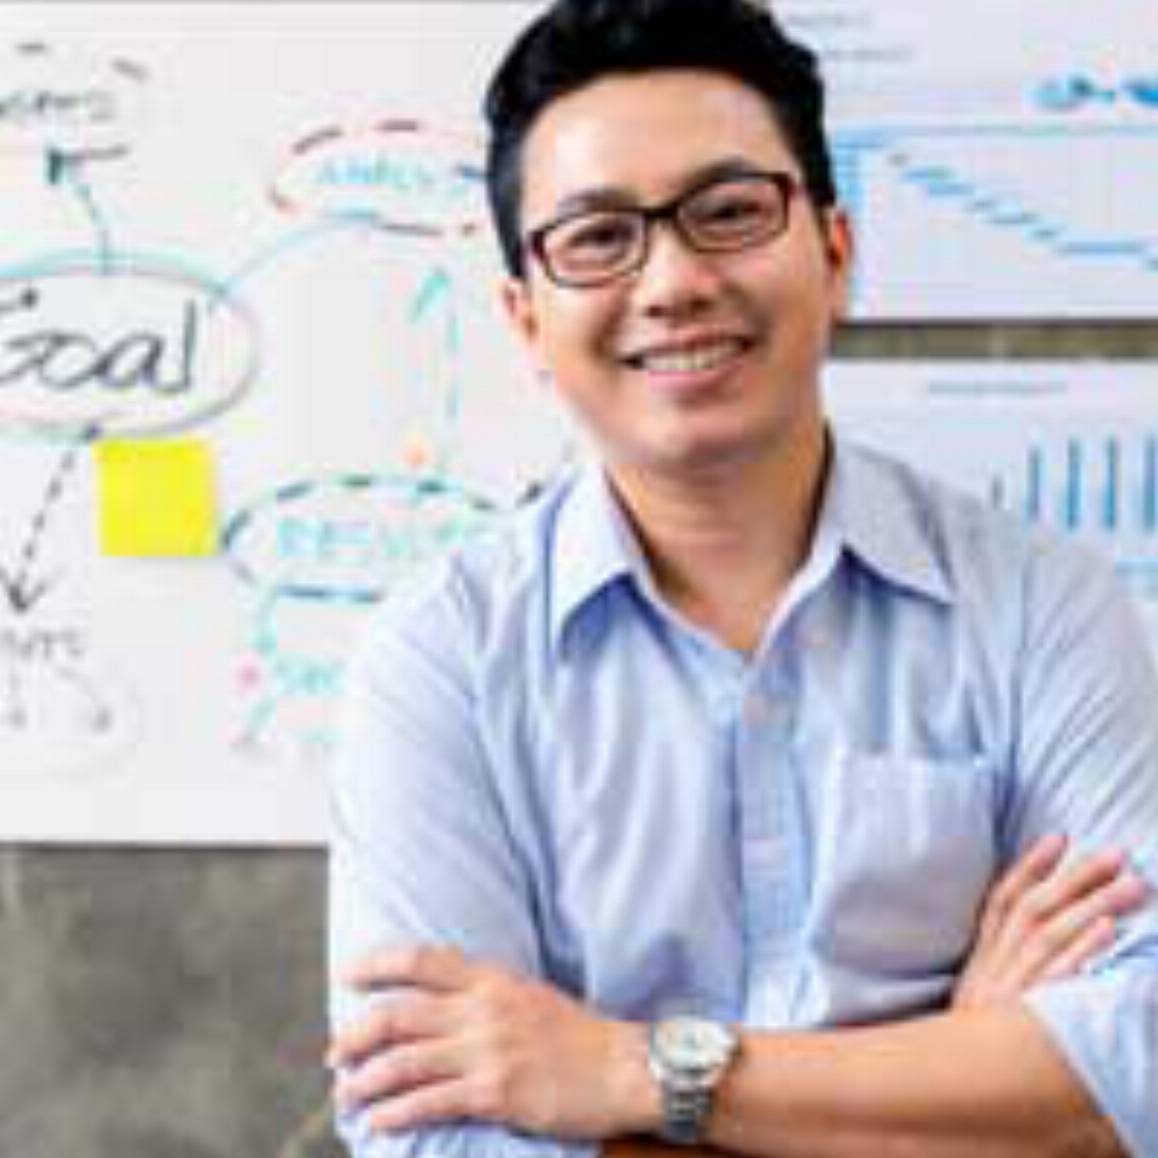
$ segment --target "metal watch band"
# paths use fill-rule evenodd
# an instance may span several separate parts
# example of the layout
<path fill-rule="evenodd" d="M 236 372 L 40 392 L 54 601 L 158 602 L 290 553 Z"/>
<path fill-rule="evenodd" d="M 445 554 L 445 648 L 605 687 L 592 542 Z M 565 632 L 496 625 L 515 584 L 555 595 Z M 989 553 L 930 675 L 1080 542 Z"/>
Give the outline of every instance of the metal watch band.
<path fill-rule="evenodd" d="M 707 1117 L 711 1107 L 713 1090 L 707 1088 L 684 1090 L 665 1083 L 661 1086 L 663 1121 L 661 1135 L 665 1140 L 678 1145 L 694 1145 L 702 1140 Z"/>

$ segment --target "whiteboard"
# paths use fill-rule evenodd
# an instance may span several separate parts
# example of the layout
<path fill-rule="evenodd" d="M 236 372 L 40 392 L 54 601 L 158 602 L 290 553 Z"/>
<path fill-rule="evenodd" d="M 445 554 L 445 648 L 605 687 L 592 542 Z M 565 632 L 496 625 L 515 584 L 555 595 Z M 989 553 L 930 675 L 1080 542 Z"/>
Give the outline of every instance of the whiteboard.
<path fill-rule="evenodd" d="M 230 844 L 317 843 L 325 830 L 322 779 L 346 652 L 369 607 L 415 563 L 476 532 L 574 455 L 575 435 L 510 340 L 493 292 L 498 270 L 484 217 L 477 99 L 494 62 L 538 5 L 507 3 L 11 3 L 0 8 L 0 656 L 0 840 Z M 951 8 L 922 23 L 899 0 L 785 2 L 787 20 L 810 38 L 819 33 L 834 74 L 833 128 L 867 236 L 915 218 L 887 210 L 891 181 L 872 177 L 883 152 L 847 154 L 889 110 L 855 101 L 857 77 L 877 78 L 887 62 L 873 47 L 900 38 L 907 61 L 943 61 L 969 16 Z M 198 440 L 212 459 L 219 551 L 204 557 L 112 556 L 102 548 L 103 487 L 97 448 L 108 439 Z M 861 316 L 911 311 L 988 313 L 1008 286 L 1053 312 L 1059 303 L 1030 294 L 1044 283 L 1039 265 L 1006 261 L 995 286 L 988 255 L 975 268 L 954 256 L 960 275 L 944 292 L 928 292 L 927 248 L 902 237 L 868 250 L 857 281 Z M 1124 0 L 1099 0 L 1098 46 L 1149 44 L 1142 7 Z M 1039 43 L 1061 25 L 1055 5 L 1025 0 L 1004 8 L 1009 43 Z M 1148 273 L 1094 291 L 1124 313 L 1151 309 L 1154 282 Z M 926 70 L 895 67 L 887 91 L 898 107 L 929 107 Z M 941 72 L 940 105 L 978 91 L 968 68 Z M 1121 204 L 1136 213 L 1142 194 L 1121 189 Z M 992 0 L 968 8 L 993 19 Z M 926 106 L 908 102 L 916 79 Z"/>
<path fill-rule="evenodd" d="M 484 73 L 527 11 L 518 5 L 6 5 L 0 15 L 0 663 L 0 838 L 33 840 L 250 843 L 318 841 L 325 820 L 319 773 L 332 741 L 332 711 L 349 642 L 367 608 L 413 563 L 472 533 L 557 468 L 571 441 L 566 425 L 508 337 L 494 292 L 498 272 L 485 226 L 475 105 Z M 98 440 L 196 438 L 211 450 L 221 550 L 209 558 L 112 557 L 101 551 Z"/>

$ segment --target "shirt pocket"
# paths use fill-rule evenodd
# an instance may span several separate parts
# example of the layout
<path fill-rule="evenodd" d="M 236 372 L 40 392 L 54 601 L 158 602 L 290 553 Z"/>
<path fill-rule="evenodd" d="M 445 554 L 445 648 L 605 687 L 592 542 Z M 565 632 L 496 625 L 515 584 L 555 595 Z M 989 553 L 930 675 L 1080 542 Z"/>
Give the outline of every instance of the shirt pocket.
<path fill-rule="evenodd" d="M 992 767 L 982 758 L 933 758 L 896 753 L 837 752 L 822 771 L 821 788 L 813 803 L 815 848 L 813 904 L 807 940 L 826 966 L 869 981 L 929 982 L 955 971 L 972 942 L 980 903 L 992 879 L 996 862 L 996 779 Z"/>

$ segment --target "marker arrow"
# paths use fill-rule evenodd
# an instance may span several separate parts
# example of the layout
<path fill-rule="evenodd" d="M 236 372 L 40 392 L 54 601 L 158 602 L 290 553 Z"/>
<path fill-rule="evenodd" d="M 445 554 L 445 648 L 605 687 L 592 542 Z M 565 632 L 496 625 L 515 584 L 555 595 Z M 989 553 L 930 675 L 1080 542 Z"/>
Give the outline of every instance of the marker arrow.
<path fill-rule="evenodd" d="M 22 615 L 32 610 L 48 592 L 55 582 L 55 578 L 44 578 L 35 582 L 25 575 L 13 577 L 0 567 L 0 592 L 12 612 L 17 615 Z"/>

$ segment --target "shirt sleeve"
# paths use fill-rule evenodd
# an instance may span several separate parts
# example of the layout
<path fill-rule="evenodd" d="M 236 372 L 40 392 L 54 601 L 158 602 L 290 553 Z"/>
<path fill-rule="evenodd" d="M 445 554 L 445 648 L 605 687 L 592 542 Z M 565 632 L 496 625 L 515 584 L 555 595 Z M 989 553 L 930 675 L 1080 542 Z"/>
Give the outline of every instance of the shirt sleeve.
<path fill-rule="evenodd" d="M 355 994 L 338 983 L 338 970 L 368 949 L 417 943 L 446 944 L 529 975 L 541 975 L 541 951 L 527 881 L 507 832 L 476 729 L 468 662 L 469 624 L 446 594 L 400 603 L 382 611 L 349 670 L 337 751 L 330 776 L 329 985 L 331 1024 L 339 1026 L 357 1018 L 371 998 Z M 494 1126 L 467 1122 L 414 1131 L 372 1135 L 361 1112 L 338 1114 L 337 1131 L 355 1158 L 592 1158 L 594 1148 L 522 1135 Z"/>
<path fill-rule="evenodd" d="M 1118 846 L 1128 852 L 1133 868 L 1148 879 L 1152 892 L 1143 909 L 1120 923 L 1118 942 L 1078 977 L 1041 986 L 1027 996 L 1028 1003 L 1132 1153 L 1140 1158 L 1158 1158 L 1158 904 L 1153 890 L 1158 880 L 1158 685 L 1145 631 L 1135 610 L 1110 569 L 1067 546 L 1044 549 L 1031 570 L 1027 591 L 1016 746 L 1017 792 L 1007 820 L 1010 851 L 1016 851 L 1044 832 L 1064 831 L 1081 852 Z"/>

